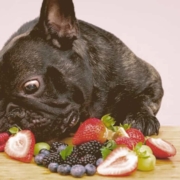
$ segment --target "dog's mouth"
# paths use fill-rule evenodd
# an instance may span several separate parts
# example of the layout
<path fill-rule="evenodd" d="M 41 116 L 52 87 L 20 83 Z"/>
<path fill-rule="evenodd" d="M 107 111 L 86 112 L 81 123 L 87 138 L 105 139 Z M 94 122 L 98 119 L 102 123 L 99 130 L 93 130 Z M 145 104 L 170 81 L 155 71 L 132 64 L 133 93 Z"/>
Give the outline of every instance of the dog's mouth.
<path fill-rule="evenodd" d="M 71 129 L 77 125 L 80 119 L 78 111 L 73 110 L 66 114 L 57 116 L 51 116 L 49 117 L 44 114 L 36 112 L 32 110 L 28 110 L 21 108 L 15 108 L 10 112 L 3 117 L 6 118 L 6 123 L 8 124 L 8 128 L 9 128 L 15 125 L 19 126 L 22 129 L 27 129 L 31 130 L 34 134 L 36 138 L 36 141 L 45 141 L 53 139 L 51 138 L 56 138 L 60 139 L 63 134 Z"/>

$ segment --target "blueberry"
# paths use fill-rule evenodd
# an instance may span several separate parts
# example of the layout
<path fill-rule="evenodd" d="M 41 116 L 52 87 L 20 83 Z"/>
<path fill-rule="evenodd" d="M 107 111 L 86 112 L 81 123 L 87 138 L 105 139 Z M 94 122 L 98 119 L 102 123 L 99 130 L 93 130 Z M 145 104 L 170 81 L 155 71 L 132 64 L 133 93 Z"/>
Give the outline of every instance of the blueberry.
<path fill-rule="evenodd" d="M 44 154 L 39 154 L 35 156 L 34 160 L 37 165 L 42 165 L 42 161 L 45 156 Z"/>
<path fill-rule="evenodd" d="M 58 173 L 62 175 L 66 175 L 70 174 L 71 166 L 67 164 L 62 164 L 58 166 L 57 171 Z"/>
<path fill-rule="evenodd" d="M 89 176 L 91 176 L 95 174 L 96 172 L 96 167 L 92 164 L 88 164 L 85 166 L 86 172 L 86 174 Z"/>
<path fill-rule="evenodd" d="M 39 153 L 40 154 L 44 154 L 46 156 L 50 154 L 50 151 L 46 149 L 41 149 Z"/>
<path fill-rule="evenodd" d="M 67 145 L 65 144 L 63 144 L 59 146 L 58 145 L 57 152 L 61 152 L 62 150 L 66 149 Z"/>
<path fill-rule="evenodd" d="M 76 165 L 72 166 L 72 167 L 70 172 L 72 176 L 77 177 L 82 177 L 84 175 L 85 171 L 86 171 L 84 166 L 80 165 Z"/>
<path fill-rule="evenodd" d="M 103 162 L 103 158 L 99 158 L 96 162 L 96 166 L 98 166 Z"/>
<path fill-rule="evenodd" d="M 51 163 L 48 165 L 48 169 L 52 172 L 57 172 L 57 169 L 59 165 L 58 163 Z"/>

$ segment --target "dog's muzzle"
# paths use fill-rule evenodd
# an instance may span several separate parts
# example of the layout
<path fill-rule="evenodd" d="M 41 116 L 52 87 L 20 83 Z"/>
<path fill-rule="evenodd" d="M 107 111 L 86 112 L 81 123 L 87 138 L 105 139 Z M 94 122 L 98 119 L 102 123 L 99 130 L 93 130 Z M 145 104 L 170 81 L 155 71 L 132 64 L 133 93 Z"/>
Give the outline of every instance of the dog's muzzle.
<path fill-rule="evenodd" d="M 9 128 L 13 126 L 18 126 L 22 129 L 27 129 L 31 130 L 34 134 L 37 140 L 37 141 L 50 139 L 51 138 L 58 138 L 69 129 L 74 127 L 79 121 L 79 114 L 77 111 L 73 110 L 66 114 L 58 115 L 52 115 L 48 116 L 47 114 L 41 112 L 36 112 L 33 110 L 27 110 L 23 108 L 19 107 L 15 107 L 7 110 L 6 115 L 2 118 L 4 119 L 5 118 L 4 122 L 6 123 L 6 128 Z"/>

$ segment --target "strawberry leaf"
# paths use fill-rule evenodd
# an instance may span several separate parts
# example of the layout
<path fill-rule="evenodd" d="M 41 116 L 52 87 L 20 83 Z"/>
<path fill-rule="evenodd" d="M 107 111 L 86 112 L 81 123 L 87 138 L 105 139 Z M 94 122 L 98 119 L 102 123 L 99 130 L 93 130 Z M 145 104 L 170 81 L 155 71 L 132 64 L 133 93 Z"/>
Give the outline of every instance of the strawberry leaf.
<path fill-rule="evenodd" d="M 101 120 L 108 129 L 113 130 L 114 130 L 114 126 L 115 122 L 114 118 L 109 115 L 111 114 L 108 114 L 104 115 L 101 119 Z"/>
<path fill-rule="evenodd" d="M 101 150 L 102 158 L 105 159 L 106 159 L 106 157 L 110 154 L 112 150 L 111 150 L 106 147 L 102 147 Z"/>
<path fill-rule="evenodd" d="M 60 152 L 60 154 L 63 160 L 65 160 L 70 154 L 71 156 L 71 154 L 73 150 L 73 146 L 67 146 L 65 149 Z"/>
<path fill-rule="evenodd" d="M 101 153 L 104 160 L 110 153 L 110 152 L 116 148 L 117 148 L 117 145 L 115 141 L 113 140 L 109 140 L 106 144 L 106 145 L 101 148 Z"/>
<path fill-rule="evenodd" d="M 114 150 L 117 146 L 116 142 L 113 140 L 109 140 L 106 145 L 107 148 L 111 150 Z"/>
<path fill-rule="evenodd" d="M 9 129 L 9 132 L 14 135 L 15 134 L 17 134 L 19 132 L 20 128 L 18 127 L 13 127 Z"/>
<path fill-rule="evenodd" d="M 122 127 L 126 130 L 131 128 L 131 125 L 127 124 L 122 124 L 124 125 L 120 124 L 120 127 Z"/>

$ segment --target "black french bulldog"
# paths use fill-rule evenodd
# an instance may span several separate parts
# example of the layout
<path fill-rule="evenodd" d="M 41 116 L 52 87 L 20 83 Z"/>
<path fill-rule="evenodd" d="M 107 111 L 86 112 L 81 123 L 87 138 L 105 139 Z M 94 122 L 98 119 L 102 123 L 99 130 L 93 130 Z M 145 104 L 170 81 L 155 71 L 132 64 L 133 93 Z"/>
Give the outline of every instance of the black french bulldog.
<path fill-rule="evenodd" d="M 72 0 L 44 0 L 41 9 L 40 17 L 23 25 L 7 42 L 0 53 L 0 132 L 7 131 L 12 125 L 17 125 L 23 129 L 30 129 L 35 135 L 37 141 L 45 141 L 62 138 L 77 130 L 79 123 L 90 117 L 95 117 L 100 118 L 109 112 L 115 119 L 118 124 L 130 123 L 133 127 L 141 130 L 145 135 L 157 134 L 161 125 L 155 116 L 159 110 L 163 93 L 162 85 L 160 76 L 154 68 L 146 62 L 137 57 L 122 41 L 110 33 L 91 24 L 76 19 Z"/>

